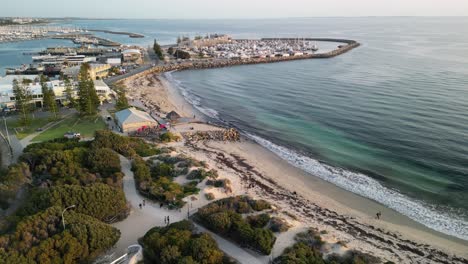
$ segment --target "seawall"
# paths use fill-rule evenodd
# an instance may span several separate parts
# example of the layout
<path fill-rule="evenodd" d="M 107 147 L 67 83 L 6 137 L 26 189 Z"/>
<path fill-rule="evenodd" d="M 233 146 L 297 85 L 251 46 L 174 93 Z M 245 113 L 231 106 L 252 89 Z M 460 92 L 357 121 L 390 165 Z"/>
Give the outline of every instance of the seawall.
<path fill-rule="evenodd" d="M 325 53 L 301 55 L 296 56 L 282 57 L 255 58 L 243 59 L 203 59 L 190 61 L 186 61 L 179 63 L 173 63 L 155 66 L 149 69 L 135 74 L 121 80 L 124 80 L 130 78 L 137 78 L 144 75 L 154 73 L 160 73 L 172 71 L 177 71 L 199 69 L 204 69 L 228 67 L 242 65 L 260 64 L 267 63 L 272 63 L 297 60 L 312 59 L 326 59 L 335 57 L 350 51 L 355 48 L 359 47 L 360 43 L 354 40 L 325 38 L 306 38 L 303 40 L 312 41 L 321 41 L 343 43 L 336 49 Z M 294 38 L 264 38 L 261 40 L 297 40 Z"/>

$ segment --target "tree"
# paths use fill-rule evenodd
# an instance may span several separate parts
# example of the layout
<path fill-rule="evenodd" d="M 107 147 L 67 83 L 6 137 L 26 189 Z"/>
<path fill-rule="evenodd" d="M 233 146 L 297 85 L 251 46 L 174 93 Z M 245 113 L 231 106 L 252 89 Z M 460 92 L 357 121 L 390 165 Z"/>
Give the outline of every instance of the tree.
<path fill-rule="evenodd" d="M 177 49 L 174 54 L 175 54 L 176 58 L 179 59 L 179 58 L 182 59 L 190 59 L 191 57 L 190 53 L 188 52 Z"/>
<path fill-rule="evenodd" d="M 115 106 L 117 110 L 121 110 L 125 109 L 129 107 L 129 104 L 126 95 L 125 89 L 123 86 L 119 85 L 117 85 L 115 91 L 116 89 L 117 97 L 116 106 Z"/>
<path fill-rule="evenodd" d="M 28 86 L 25 81 L 24 81 L 20 83 L 17 79 L 13 80 L 13 93 L 16 100 L 15 105 L 16 103 L 16 108 L 20 113 L 21 116 L 19 120 L 21 125 L 28 125 L 30 122 L 30 117 L 29 115 L 32 110 L 31 103 L 32 98 L 32 94 Z"/>
<path fill-rule="evenodd" d="M 155 39 L 154 42 L 153 49 L 156 54 L 158 57 L 158 58 L 162 60 L 163 58 L 164 60 L 164 58 L 161 47 L 160 46 Z"/>
<path fill-rule="evenodd" d="M 95 89 L 94 83 L 89 74 L 90 66 L 88 63 L 84 63 L 80 69 L 79 77 L 78 94 L 79 98 L 78 100 L 79 112 L 83 115 L 94 115 L 97 113 L 97 109 L 99 105 L 100 101 Z"/>
<path fill-rule="evenodd" d="M 174 54 L 174 47 L 170 47 L 168 48 L 168 52 L 171 56 L 172 55 Z"/>
<path fill-rule="evenodd" d="M 76 106 L 76 102 L 73 93 L 73 86 L 69 78 L 66 77 L 64 80 L 65 86 L 65 95 L 67 102 L 68 100 L 68 104 L 70 107 L 74 107 Z"/>
<path fill-rule="evenodd" d="M 47 79 L 48 78 L 41 74 L 40 79 L 41 88 L 43 96 L 43 104 L 46 109 L 53 114 L 53 118 L 57 120 L 58 114 L 58 109 L 57 104 L 55 98 L 55 94 L 52 88 L 50 88 L 47 84 Z"/>

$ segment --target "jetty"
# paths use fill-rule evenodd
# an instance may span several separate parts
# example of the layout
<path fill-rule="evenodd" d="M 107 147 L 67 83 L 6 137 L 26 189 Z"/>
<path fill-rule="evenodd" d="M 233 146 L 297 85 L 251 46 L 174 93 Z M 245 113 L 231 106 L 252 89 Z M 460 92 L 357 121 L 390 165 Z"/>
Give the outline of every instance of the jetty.
<path fill-rule="evenodd" d="M 98 37 L 91 34 L 64 34 L 60 35 L 56 35 L 51 38 L 56 39 L 67 39 L 72 41 L 76 44 L 90 44 L 109 47 L 117 47 L 121 46 L 121 43 Z"/>
<path fill-rule="evenodd" d="M 141 34 L 128 32 L 113 31 L 109 30 L 92 29 L 88 29 L 87 31 L 94 32 L 99 32 L 111 34 L 122 35 L 127 35 L 131 38 L 144 38 L 145 36 Z"/>

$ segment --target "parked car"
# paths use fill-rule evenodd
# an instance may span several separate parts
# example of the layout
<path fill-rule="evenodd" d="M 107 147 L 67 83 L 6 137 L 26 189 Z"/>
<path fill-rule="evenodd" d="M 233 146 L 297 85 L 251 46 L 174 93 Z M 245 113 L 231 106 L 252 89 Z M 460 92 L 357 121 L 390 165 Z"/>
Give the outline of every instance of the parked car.
<path fill-rule="evenodd" d="M 81 138 L 81 134 L 80 133 L 72 132 L 68 132 L 64 134 L 64 137 L 68 139 L 74 139 L 79 138 L 77 139 Z"/>

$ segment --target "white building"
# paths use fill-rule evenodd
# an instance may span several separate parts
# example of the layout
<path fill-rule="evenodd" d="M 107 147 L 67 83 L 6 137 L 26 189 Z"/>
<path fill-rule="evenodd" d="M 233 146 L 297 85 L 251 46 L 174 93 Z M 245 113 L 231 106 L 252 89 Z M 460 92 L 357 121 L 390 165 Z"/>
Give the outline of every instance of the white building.
<path fill-rule="evenodd" d="M 43 103 L 43 98 L 42 89 L 39 80 L 39 76 L 35 75 L 9 75 L 0 79 L 0 109 L 15 109 L 15 99 L 13 91 L 13 80 L 17 79 L 20 82 L 26 79 L 32 81 L 27 85 L 32 95 L 32 99 L 31 103 L 35 104 L 36 107 L 42 107 Z M 58 104 L 66 104 L 65 83 L 61 80 L 53 80 L 46 83 L 54 92 Z M 111 99 L 113 92 L 101 79 L 94 82 L 97 93 L 101 102 Z M 72 96 L 77 97 L 77 92 L 78 82 L 72 82 Z"/>

